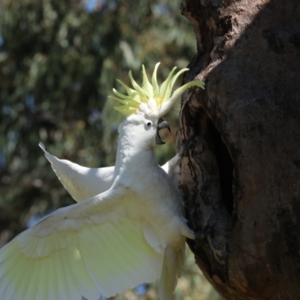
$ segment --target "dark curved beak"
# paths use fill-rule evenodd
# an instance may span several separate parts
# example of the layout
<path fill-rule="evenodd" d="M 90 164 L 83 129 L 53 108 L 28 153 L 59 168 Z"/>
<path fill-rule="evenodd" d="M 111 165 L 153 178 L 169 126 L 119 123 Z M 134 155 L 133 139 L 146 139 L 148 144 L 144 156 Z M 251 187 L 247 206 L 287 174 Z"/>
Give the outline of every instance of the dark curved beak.
<path fill-rule="evenodd" d="M 168 122 L 161 118 L 158 121 L 156 134 L 155 138 L 156 144 L 162 145 L 160 144 L 165 144 L 165 142 L 163 142 L 159 134 L 159 132 L 161 129 L 165 129 L 166 128 L 171 132 L 170 126 L 169 126 Z"/>

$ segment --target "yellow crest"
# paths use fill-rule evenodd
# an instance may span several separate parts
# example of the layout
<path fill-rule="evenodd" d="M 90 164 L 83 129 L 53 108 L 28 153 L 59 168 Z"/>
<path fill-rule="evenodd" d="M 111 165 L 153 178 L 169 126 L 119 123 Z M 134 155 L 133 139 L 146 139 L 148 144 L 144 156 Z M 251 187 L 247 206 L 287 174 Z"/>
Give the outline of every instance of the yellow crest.
<path fill-rule="evenodd" d="M 122 104 L 114 108 L 126 116 L 135 114 L 139 111 L 145 112 L 147 111 L 157 115 L 162 105 L 169 100 L 172 94 L 172 89 L 176 81 L 180 75 L 189 70 L 185 68 L 175 73 L 177 68 L 175 66 L 172 70 L 165 81 L 159 86 L 157 82 L 157 70 L 160 63 L 156 63 L 152 76 L 151 83 L 148 79 L 144 65 L 142 67 L 143 81 L 141 86 L 137 84 L 132 75 L 131 71 L 129 71 L 129 77 L 133 88 L 131 88 L 118 79 L 117 81 L 125 88 L 127 95 L 121 93 L 115 89 L 113 89 L 114 96 L 108 96 Z M 184 91 L 192 86 L 196 86 L 204 88 L 204 82 L 200 81 L 192 81 L 177 89 L 173 94 L 183 93 Z"/>

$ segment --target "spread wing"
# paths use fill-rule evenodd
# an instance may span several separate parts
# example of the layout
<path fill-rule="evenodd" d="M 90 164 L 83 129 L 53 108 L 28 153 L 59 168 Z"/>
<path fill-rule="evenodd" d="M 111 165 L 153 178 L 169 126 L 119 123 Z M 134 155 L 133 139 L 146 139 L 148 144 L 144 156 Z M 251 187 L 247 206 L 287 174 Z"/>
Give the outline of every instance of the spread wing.
<path fill-rule="evenodd" d="M 46 157 L 51 164 L 52 168 L 63 185 L 73 198 L 78 202 L 104 192 L 109 189 L 113 182 L 114 166 L 101 168 L 90 168 L 84 167 L 67 160 L 60 159 L 46 151 L 43 143 L 38 144 L 44 152 Z M 180 170 L 179 165 L 181 158 L 178 154 L 161 167 L 169 176 L 177 188 L 180 178 Z"/>
<path fill-rule="evenodd" d="M 114 167 L 94 168 L 90 168 L 84 167 L 67 160 L 63 160 L 59 159 L 51 154 L 47 151 L 42 143 L 38 144 L 44 152 L 46 157 L 51 164 L 52 168 L 61 182 L 65 188 L 76 201 L 80 201 L 94 196 L 103 192 L 109 189 L 112 184 L 114 172 Z"/>
<path fill-rule="evenodd" d="M 22 233 L 0 250 L 0 300 L 7 300 L 19 299 L 28 300 L 64 300 L 68 299 L 81 300 L 81 295 L 90 300 L 97 300 L 100 294 L 108 298 L 144 282 L 155 281 L 160 275 L 164 253 L 157 252 L 147 241 L 144 234 L 145 227 L 150 224 L 143 224 L 137 217 L 131 218 L 127 212 L 130 208 L 127 203 L 136 203 L 132 200 L 135 195 L 120 185 L 101 194 L 71 206 L 60 209 L 43 219 L 33 227 Z M 150 244 L 157 243 L 152 235 Z"/>

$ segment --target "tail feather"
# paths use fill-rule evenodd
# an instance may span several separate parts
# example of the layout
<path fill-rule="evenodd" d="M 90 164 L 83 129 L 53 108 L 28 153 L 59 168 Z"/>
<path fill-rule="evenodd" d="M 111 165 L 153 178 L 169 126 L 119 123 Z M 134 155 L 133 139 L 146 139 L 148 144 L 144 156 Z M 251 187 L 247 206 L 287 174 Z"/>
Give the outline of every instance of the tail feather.
<path fill-rule="evenodd" d="M 178 279 L 181 275 L 182 268 L 184 260 L 185 244 L 179 250 L 169 247 L 166 248 L 164 254 L 164 258 L 161 275 L 158 290 L 159 299 L 164 300 L 173 300 L 173 295 Z"/>

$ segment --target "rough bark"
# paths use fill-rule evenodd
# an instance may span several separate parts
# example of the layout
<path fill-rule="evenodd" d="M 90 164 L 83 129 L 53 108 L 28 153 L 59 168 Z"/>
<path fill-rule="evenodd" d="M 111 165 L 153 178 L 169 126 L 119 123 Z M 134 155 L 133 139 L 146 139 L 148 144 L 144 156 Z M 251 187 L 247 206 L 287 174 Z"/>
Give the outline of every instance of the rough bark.
<path fill-rule="evenodd" d="M 189 242 L 197 263 L 206 276 L 225 299 L 300 299 L 300 90 L 300 1 L 226 0 L 185 0 L 182 4 L 182 13 L 194 24 L 198 53 L 191 62 L 186 80 L 196 77 L 206 82 L 206 90 L 195 89 L 183 97 L 178 137 L 181 144 L 195 133 L 192 146 L 182 164 L 181 190 L 186 202 L 187 217 L 198 238 Z"/>

